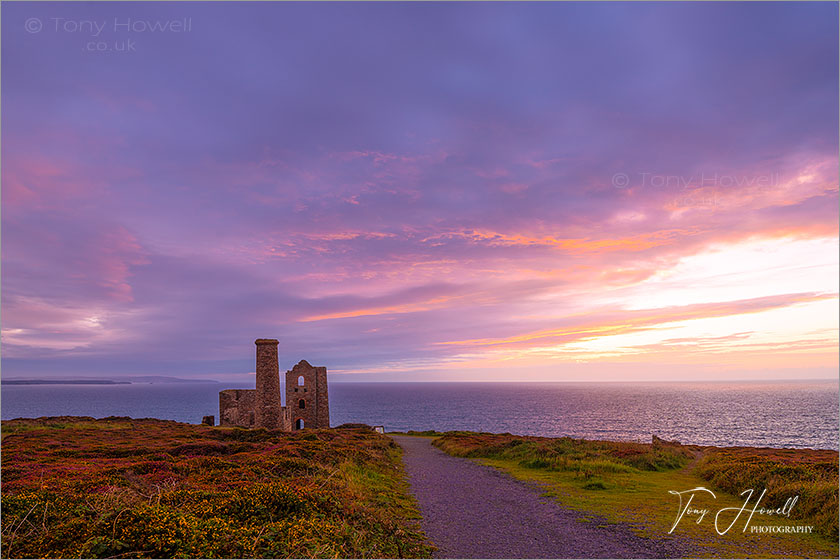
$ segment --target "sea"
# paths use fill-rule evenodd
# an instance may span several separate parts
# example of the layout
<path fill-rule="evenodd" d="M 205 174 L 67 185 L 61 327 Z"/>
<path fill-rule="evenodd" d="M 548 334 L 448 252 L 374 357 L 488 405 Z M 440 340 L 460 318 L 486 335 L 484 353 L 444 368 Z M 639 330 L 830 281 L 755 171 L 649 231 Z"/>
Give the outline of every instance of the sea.
<path fill-rule="evenodd" d="M 838 381 L 610 383 L 329 383 L 330 424 L 359 423 L 384 426 L 386 431 L 459 430 L 626 441 L 650 441 L 652 436 L 698 445 L 838 449 Z M 229 388 L 254 388 L 244 385 L 217 383 L 135 383 L 123 385 L 2 385 L 1 397 L 2 420 L 20 417 L 71 416 L 155 418 L 198 424 L 204 415 L 218 416 L 218 391 Z"/>

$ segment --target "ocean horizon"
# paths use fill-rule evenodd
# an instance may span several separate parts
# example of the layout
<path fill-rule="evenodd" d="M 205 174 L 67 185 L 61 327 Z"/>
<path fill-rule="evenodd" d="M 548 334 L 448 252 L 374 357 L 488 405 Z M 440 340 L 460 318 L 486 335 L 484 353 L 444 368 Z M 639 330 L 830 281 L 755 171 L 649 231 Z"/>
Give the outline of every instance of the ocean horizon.
<path fill-rule="evenodd" d="M 330 382 L 330 424 L 359 423 L 384 426 L 386 431 L 460 430 L 554 437 L 569 437 L 623 441 L 650 441 L 652 435 L 689 444 L 717 446 L 742 446 L 792 448 L 838 449 L 838 382 L 834 380 L 784 380 L 780 381 L 680 382 L 556 382 L 552 383 L 476 382 Z M 213 415 L 218 423 L 218 391 L 230 388 L 254 388 L 252 383 L 135 383 L 107 385 L 4 385 L 2 391 L 2 420 L 21 417 L 70 416 L 153 418 L 198 424 L 204 415 Z"/>

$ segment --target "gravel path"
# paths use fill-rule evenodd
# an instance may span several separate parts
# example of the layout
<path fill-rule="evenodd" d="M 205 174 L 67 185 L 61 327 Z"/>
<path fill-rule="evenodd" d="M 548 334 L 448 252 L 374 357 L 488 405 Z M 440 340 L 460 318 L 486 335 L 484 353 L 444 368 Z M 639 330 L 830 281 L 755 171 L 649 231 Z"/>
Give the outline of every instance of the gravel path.
<path fill-rule="evenodd" d="M 637 536 L 626 526 L 611 524 L 596 517 L 589 523 L 576 521 L 585 514 L 564 508 L 550 498 L 541 497 L 538 487 L 517 480 L 498 470 L 466 459 L 449 456 L 433 446 L 427 438 L 407 436 L 390 436 L 403 448 L 405 465 L 413 493 L 418 501 L 423 518 L 422 526 L 428 536 L 438 548 L 437 558 L 681 558 L 691 555 L 686 546 L 676 539 L 657 541 Z"/>

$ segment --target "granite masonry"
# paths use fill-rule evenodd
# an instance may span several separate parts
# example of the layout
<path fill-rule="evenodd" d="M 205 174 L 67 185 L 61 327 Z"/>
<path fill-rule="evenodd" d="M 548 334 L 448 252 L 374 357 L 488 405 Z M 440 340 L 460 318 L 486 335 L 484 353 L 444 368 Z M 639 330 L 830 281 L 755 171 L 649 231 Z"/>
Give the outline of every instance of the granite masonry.
<path fill-rule="evenodd" d="M 330 428 L 326 367 L 312 367 L 305 359 L 301 361 L 285 374 L 286 405 L 282 406 L 278 362 L 277 339 L 256 339 L 256 389 L 246 390 L 236 389 L 224 390 L 219 393 L 220 426 L 237 426 L 249 428 L 264 428 L 291 431 L 307 428 Z"/>

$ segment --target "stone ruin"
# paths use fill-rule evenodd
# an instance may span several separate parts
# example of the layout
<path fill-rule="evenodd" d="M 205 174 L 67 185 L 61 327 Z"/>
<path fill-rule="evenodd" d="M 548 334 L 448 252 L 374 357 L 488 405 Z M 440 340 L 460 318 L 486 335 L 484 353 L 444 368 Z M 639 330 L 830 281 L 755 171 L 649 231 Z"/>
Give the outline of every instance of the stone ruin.
<path fill-rule="evenodd" d="M 326 367 L 312 367 L 305 359 L 301 361 L 285 374 L 286 405 L 282 406 L 278 359 L 278 339 L 256 339 L 256 389 L 234 389 L 224 390 L 219 393 L 220 426 L 236 426 L 248 428 L 263 428 L 293 431 L 308 428 L 330 428 Z"/>

